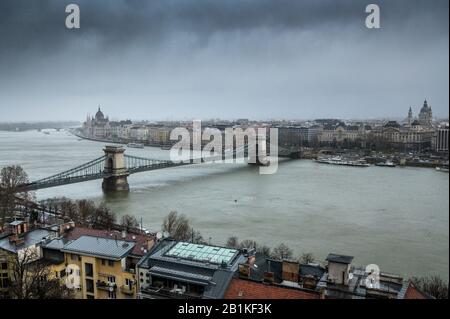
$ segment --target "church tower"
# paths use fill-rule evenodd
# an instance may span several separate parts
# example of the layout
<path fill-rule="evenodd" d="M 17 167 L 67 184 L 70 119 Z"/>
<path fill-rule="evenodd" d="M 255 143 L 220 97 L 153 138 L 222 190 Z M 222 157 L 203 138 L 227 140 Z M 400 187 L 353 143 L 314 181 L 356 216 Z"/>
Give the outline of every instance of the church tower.
<path fill-rule="evenodd" d="M 408 127 L 409 125 L 410 127 L 413 121 L 413 116 L 412 107 L 410 107 L 409 110 L 407 120 Z"/>

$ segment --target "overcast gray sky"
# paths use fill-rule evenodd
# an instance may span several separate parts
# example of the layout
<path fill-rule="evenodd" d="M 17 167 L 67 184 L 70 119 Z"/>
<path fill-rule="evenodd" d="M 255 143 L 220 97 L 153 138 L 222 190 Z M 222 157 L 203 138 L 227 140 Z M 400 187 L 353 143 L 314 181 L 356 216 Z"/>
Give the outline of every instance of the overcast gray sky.
<path fill-rule="evenodd" d="M 426 97 L 437 116 L 447 117 L 449 102 L 449 65 L 448 0 L 392 0 L 388 1 L 336 0 L 157 0 L 148 1 L 103 0 L 0 0 L 0 121 L 37 120 L 83 120 L 88 112 L 95 113 L 98 104 L 113 119 L 130 118 L 134 119 L 247 118 L 259 119 L 284 118 L 302 119 L 328 117 L 352 118 L 403 117 L 412 105 L 416 114 Z M 65 29 L 65 5 L 78 3 L 81 10 L 81 27 L 78 31 Z M 375 2 L 381 6 L 381 30 L 365 28 L 365 6 Z"/>

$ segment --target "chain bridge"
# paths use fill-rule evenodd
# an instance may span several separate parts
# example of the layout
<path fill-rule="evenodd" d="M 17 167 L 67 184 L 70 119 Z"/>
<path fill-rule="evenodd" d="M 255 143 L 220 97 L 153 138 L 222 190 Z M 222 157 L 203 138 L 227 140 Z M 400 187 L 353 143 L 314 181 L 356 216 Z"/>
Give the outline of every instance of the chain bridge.
<path fill-rule="evenodd" d="M 247 145 L 231 150 L 225 151 L 221 154 L 200 159 L 192 159 L 181 161 L 162 160 L 133 156 L 125 154 L 125 148 L 118 146 L 106 146 L 103 150 L 105 155 L 73 168 L 48 177 L 37 180 L 30 183 L 18 186 L 18 191 L 30 191 L 65 185 L 99 179 L 103 179 L 102 188 L 106 191 L 130 190 L 127 178 L 130 174 L 161 169 L 221 160 L 229 158 L 248 157 L 251 149 Z M 255 163 L 259 165 L 263 162 L 258 156 L 258 145 L 256 145 L 256 161 L 249 161 L 249 163 Z"/>

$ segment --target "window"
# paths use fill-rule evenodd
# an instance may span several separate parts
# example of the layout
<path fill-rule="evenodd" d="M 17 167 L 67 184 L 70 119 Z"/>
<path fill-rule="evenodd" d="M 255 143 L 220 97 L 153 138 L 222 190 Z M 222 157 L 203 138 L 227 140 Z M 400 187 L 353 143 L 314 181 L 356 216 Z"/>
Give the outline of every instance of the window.
<path fill-rule="evenodd" d="M 93 277 L 93 265 L 90 263 L 85 263 L 85 270 L 86 276 L 91 277 Z"/>
<path fill-rule="evenodd" d="M 108 278 L 107 278 L 109 283 L 115 283 L 116 281 L 116 280 L 115 276 L 108 276 Z"/>
<path fill-rule="evenodd" d="M 77 256 L 79 255 L 73 254 L 71 254 L 71 260 L 76 261 L 81 259 Z"/>
<path fill-rule="evenodd" d="M 0 278 L 0 288 L 9 288 L 9 278 Z"/>
<path fill-rule="evenodd" d="M 87 295 L 87 297 L 86 295 L 87 299 L 94 299 L 96 298 L 92 295 Z"/>
<path fill-rule="evenodd" d="M 8 264 L 6 262 L 2 262 L 1 265 L 1 270 L 7 270 L 8 268 Z"/>
<path fill-rule="evenodd" d="M 114 291 L 108 291 L 108 298 L 111 299 L 116 299 L 116 292 Z"/>
<path fill-rule="evenodd" d="M 101 259 L 102 266 L 103 265 L 107 264 L 106 263 L 106 260 L 105 259 Z"/>
<path fill-rule="evenodd" d="M 94 284 L 92 279 L 86 279 L 86 291 L 89 293 L 94 293 Z"/>
<path fill-rule="evenodd" d="M 113 267 L 114 265 L 114 261 L 110 260 L 108 260 L 108 266 Z"/>

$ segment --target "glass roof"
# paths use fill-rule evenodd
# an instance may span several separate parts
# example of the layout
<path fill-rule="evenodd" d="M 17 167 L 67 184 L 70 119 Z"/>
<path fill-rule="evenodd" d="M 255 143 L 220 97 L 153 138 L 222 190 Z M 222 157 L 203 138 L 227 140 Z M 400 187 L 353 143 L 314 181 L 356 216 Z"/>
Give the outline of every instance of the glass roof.
<path fill-rule="evenodd" d="M 191 260 L 196 261 L 213 263 L 218 264 L 224 263 L 229 264 L 237 252 L 237 249 L 232 249 L 220 247 L 202 245 L 183 242 L 179 242 L 164 255 L 168 256 Z"/>

